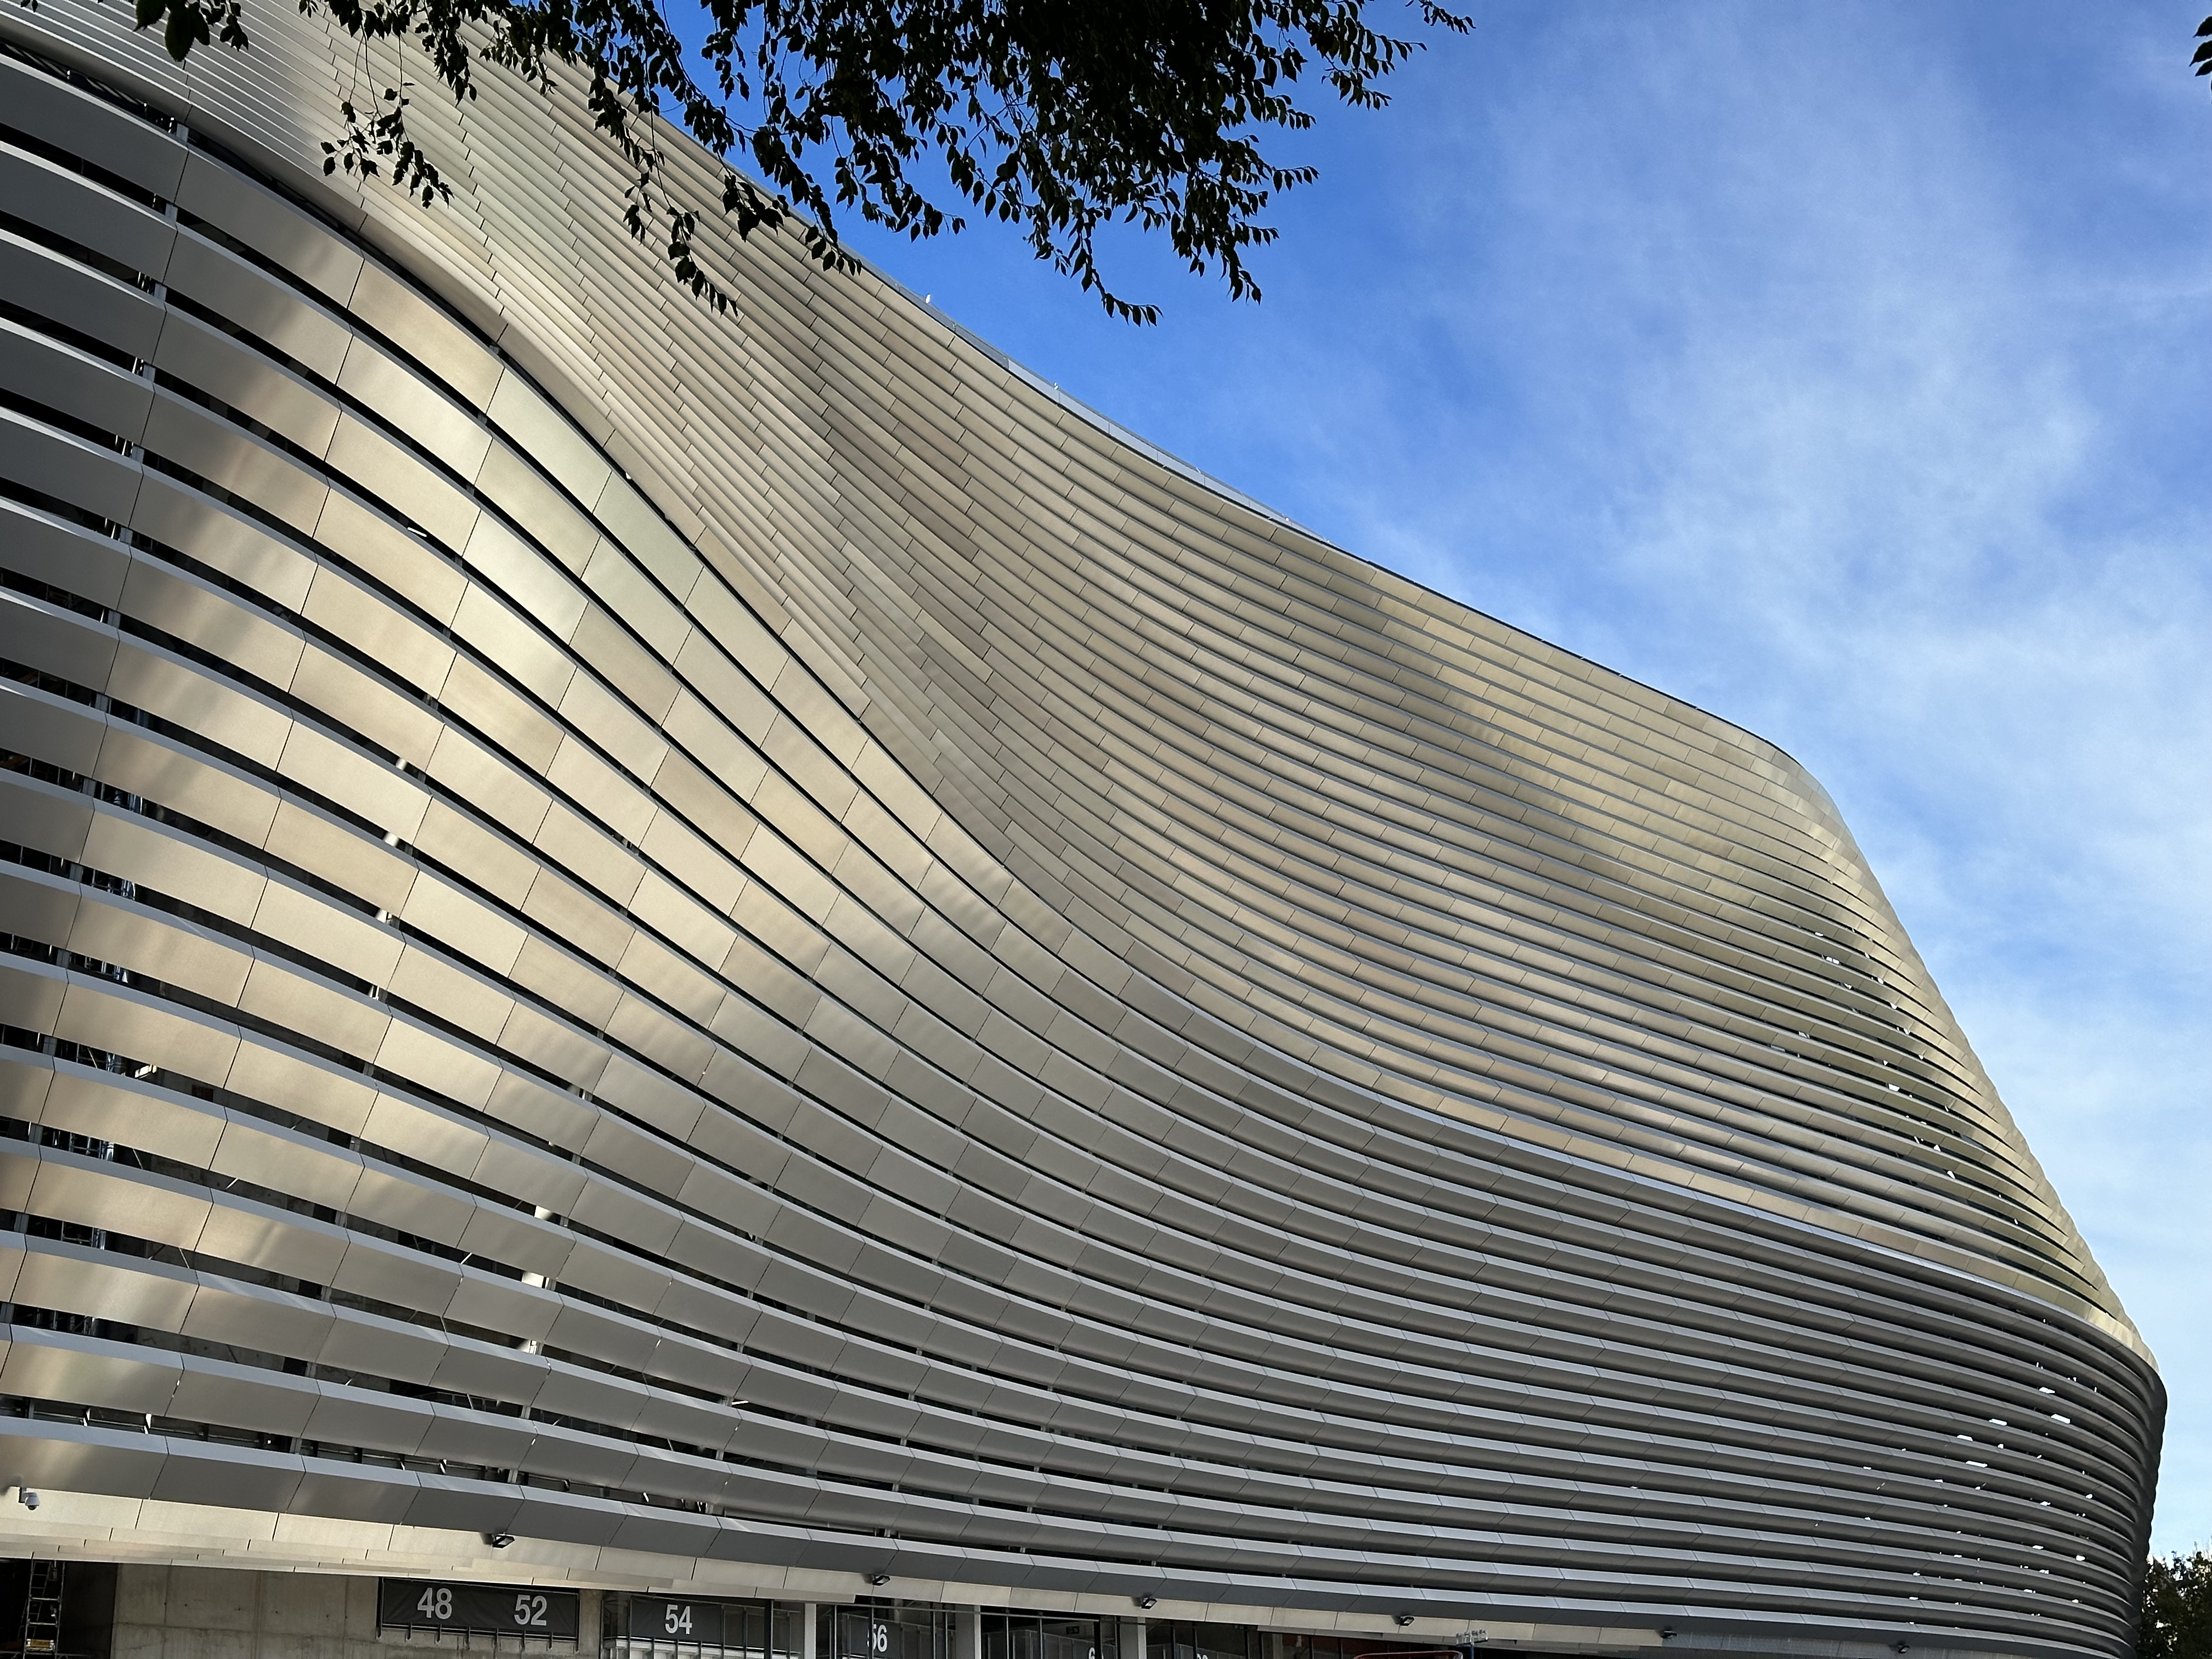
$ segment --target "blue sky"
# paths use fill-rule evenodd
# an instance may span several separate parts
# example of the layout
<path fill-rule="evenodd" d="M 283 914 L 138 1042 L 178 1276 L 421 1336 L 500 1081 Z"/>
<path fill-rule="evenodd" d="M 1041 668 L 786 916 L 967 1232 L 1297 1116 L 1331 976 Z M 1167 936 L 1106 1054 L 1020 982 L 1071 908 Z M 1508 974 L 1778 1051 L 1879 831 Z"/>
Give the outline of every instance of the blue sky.
<path fill-rule="evenodd" d="M 2212 1100 L 2203 1046 L 2212 1021 L 2212 102 L 2185 63 L 2205 3 L 1553 3 L 1481 4 L 1472 39 L 1437 40 L 1380 116 L 1338 110 L 1297 148 L 1324 176 L 1281 204 L 1282 244 L 1260 256 L 1265 302 L 1237 307 L 1143 249 L 1126 250 L 1121 286 L 1167 308 L 1157 330 L 1118 325 L 999 231 L 925 246 L 856 244 L 945 311 L 1103 412 L 1354 551 L 1759 732 L 1800 757 L 1829 787 L 2009 1104 L 2160 1358 L 2172 1401 L 2154 1543 L 2163 1550 L 2212 1543 Z"/>

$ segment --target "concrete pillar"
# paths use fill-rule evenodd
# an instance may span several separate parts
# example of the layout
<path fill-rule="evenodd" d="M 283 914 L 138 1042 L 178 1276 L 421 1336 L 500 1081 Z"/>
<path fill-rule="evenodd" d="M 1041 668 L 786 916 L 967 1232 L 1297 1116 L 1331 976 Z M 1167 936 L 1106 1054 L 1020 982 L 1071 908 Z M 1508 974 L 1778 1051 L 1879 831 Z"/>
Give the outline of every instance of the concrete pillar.
<path fill-rule="evenodd" d="M 949 1659 L 982 1659 L 981 1608 L 976 1606 L 955 1605 L 951 1647 Z"/>
<path fill-rule="evenodd" d="M 1146 1659 L 1146 1620 L 1140 1617 L 1120 1619 L 1117 1640 L 1119 1659 Z"/>
<path fill-rule="evenodd" d="M 803 1605 L 799 1643 L 800 1659 L 820 1659 L 817 1633 L 817 1606 L 811 1601 Z"/>

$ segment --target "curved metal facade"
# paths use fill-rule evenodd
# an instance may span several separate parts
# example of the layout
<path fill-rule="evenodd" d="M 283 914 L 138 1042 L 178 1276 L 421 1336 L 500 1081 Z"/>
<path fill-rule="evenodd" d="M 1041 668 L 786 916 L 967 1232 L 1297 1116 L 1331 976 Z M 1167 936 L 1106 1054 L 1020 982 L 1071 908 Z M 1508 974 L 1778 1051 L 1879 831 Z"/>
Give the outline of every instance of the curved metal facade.
<path fill-rule="evenodd" d="M 2162 1410 L 2155 1371 L 1823 793 L 1761 740 L 1345 556 L 1105 428 L 873 276 L 827 277 L 774 239 L 718 253 L 742 315 L 707 315 L 622 236 L 576 110 L 494 80 L 466 114 L 419 103 L 458 194 L 434 212 L 321 179 L 316 143 L 347 60 L 313 23 L 263 6 L 246 58 L 203 49 L 185 76 L 101 7 L 52 0 L 0 21 L 0 564 L 1 749 L 0 976 L 0 1294 L 11 1302 L 0 1477 L 46 1491 L 41 1512 L 7 1510 L 18 1547 L 376 1571 L 427 1559 L 490 1577 L 896 1594 L 1286 1620 L 1413 1615 L 1412 1634 L 1542 1646 L 1727 1645 L 1735 1651 L 2124 1652 Z"/>

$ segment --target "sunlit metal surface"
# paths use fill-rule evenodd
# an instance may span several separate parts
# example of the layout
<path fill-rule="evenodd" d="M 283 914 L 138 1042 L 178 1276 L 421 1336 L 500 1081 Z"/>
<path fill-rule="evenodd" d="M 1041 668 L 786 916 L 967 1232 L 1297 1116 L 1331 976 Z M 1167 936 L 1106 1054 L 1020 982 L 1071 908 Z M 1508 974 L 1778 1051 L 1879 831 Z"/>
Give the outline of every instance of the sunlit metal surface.
<path fill-rule="evenodd" d="M 172 65 L 112 8 L 51 0 L 0 17 L 0 1289 L 11 1301 L 0 1475 L 47 1494 L 9 1534 L 124 1559 L 241 1560 L 849 1597 L 887 1573 L 895 1595 L 1228 1617 L 1412 1614 L 1416 1638 L 1796 1651 L 2122 1652 L 2163 1399 L 2146 1354 L 1819 787 L 1770 744 L 1343 554 L 1114 432 L 872 275 L 824 276 L 787 240 L 716 250 L 735 319 L 684 298 L 607 209 L 613 169 L 572 104 L 491 77 L 470 110 L 416 103 L 457 193 L 431 212 L 320 177 L 319 143 L 353 57 L 289 9 L 248 9 L 255 49 Z"/>

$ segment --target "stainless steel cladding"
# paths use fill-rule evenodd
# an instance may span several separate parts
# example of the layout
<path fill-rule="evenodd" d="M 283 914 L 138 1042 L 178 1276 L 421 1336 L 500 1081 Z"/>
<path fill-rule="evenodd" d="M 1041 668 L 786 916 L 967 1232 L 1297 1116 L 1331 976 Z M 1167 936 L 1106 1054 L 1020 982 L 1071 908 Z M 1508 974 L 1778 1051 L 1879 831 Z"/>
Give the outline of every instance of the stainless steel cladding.
<path fill-rule="evenodd" d="M 873 275 L 824 276 L 789 239 L 714 248 L 738 314 L 720 319 L 678 292 L 608 209 L 613 170 L 567 91 L 544 99 L 495 76 L 467 110 L 416 101 L 457 194 L 433 210 L 321 177 L 318 144 L 356 59 L 289 7 L 249 7 L 254 49 L 173 65 L 110 3 L 0 12 L 2 748 L 0 1292 L 11 1303 L 0 1475 L 44 1497 L 4 1508 L 16 1549 L 721 1594 L 899 1596 L 1221 1620 L 1532 1645 L 2123 1654 L 2162 1412 L 2152 1364 L 1818 785 L 1767 743 L 1345 555 L 1102 424 Z"/>

